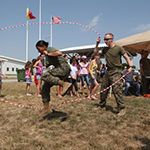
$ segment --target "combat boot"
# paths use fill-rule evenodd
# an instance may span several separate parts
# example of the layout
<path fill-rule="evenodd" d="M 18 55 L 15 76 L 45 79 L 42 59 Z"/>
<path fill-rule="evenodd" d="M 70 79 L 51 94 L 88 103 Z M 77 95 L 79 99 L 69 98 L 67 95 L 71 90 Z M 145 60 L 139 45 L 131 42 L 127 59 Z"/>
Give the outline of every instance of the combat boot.
<path fill-rule="evenodd" d="M 59 85 L 63 87 L 62 94 L 62 95 L 66 95 L 65 94 L 69 88 L 72 84 L 73 83 L 65 82 L 61 81 L 63 80 L 59 80 L 58 82 L 58 86 Z"/>
<path fill-rule="evenodd" d="M 39 116 L 42 117 L 46 116 L 47 115 L 51 112 L 51 108 L 49 106 L 49 102 L 45 102 L 44 104 L 43 102 L 43 106 L 44 106 L 42 111 Z"/>
<path fill-rule="evenodd" d="M 120 109 L 118 115 L 117 113 L 118 116 L 122 116 L 126 114 L 126 108 L 122 108 L 124 109 Z"/>

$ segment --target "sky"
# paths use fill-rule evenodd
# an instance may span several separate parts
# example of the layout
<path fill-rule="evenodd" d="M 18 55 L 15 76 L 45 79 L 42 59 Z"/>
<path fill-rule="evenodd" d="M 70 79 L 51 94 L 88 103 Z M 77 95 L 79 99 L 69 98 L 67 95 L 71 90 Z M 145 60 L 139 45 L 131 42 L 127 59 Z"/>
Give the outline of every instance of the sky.
<path fill-rule="evenodd" d="M 109 32 L 113 33 L 115 37 L 114 41 L 123 38 L 139 33 L 150 30 L 150 10 L 149 8 L 150 4 L 150 0 L 41 0 L 41 11 L 42 9 L 41 18 L 41 22 L 50 22 L 52 16 L 58 16 L 62 18 L 62 23 L 67 21 L 71 22 L 78 23 L 91 27 L 100 33 L 102 39 L 100 43 L 104 43 L 103 38 L 105 33 Z M 10 27 L 27 23 L 26 12 L 27 6 L 32 13 L 37 18 L 35 19 L 29 20 L 29 23 L 39 23 L 39 0 L 0 0 L 0 28 Z M 94 32 L 90 30 L 77 25 L 61 24 L 53 24 L 53 36 L 52 40 L 53 42 L 52 46 L 60 50 L 64 48 L 79 46 L 90 45 L 95 44 L 98 35 Z M 25 60 L 26 42 L 26 26 L 22 26 L 14 29 L 8 29 L 0 32 L 0 55 L 14 58 L 22 60 Z M 35 47 L 35 45 L 39 39 L 39 25 L 29 25 L 29 59 L 30 61 L 38 56 L 38 53 Z M 50 34 L 50 25 L 42 25 L 41 32 L 41 39 L 49 42 L 51 38 L 48 38 Z M 139 69 L 139 62 L 140 56 L 133 59 L 133 64 Z"/>

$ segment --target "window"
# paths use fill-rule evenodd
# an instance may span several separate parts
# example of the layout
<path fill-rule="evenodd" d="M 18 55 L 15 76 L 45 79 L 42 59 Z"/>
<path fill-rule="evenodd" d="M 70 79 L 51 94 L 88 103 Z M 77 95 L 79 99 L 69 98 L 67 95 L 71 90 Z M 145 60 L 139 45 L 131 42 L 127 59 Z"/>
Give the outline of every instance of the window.
<path fill-rule="evenodd" d="M 12 68 L 12 71 L 14 71 L 14 68 Z"/>
<path fill-rule="evenodd" d="M 9 67 L 7 67 L 7 71 L 9 71 Z"/>

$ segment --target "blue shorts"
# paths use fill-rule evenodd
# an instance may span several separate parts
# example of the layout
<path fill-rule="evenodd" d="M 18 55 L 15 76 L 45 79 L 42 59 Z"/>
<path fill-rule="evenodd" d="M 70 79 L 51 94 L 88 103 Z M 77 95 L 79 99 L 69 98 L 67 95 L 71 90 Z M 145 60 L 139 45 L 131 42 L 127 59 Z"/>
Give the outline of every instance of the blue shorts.
<path fill-rule="evenodd" d="M 30 84 L 32 82 L 31 78 L 26 78 L 26 83 Z"/>
<path fill-rule="evenodd" d="M 37 80 L 41 80 L 41 75 L 36 75 Z"/>
<path fill-rule="evenodd" d="M 94 80 L 91 76 L 91 74 L 89 74 L 89 79 L 90 83 L 94 83 L 96 80 L 96 74 L 93 74 L 94 78 L 95 76 Z"/>

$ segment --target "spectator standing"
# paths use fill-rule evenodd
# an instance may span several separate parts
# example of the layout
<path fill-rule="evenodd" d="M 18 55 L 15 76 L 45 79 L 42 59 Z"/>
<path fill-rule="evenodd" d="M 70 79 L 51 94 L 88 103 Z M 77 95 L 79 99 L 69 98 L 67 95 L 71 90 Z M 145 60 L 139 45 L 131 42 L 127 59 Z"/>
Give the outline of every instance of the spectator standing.
<path fill-rule="evenodd" d="M 62 93 L 61 95 L 62 90 L 62 86 L 58 85 L 56 86 L 57 92 L 58 97 L 62 98 Z M 68 56 L 69 55 L 65 54 L 63 56 L 67 63 L 68 59 Z M 68 78 L 64 81 L 67 81 L 68 83 Z"/>
<path fill-rule="evenodd" d="M 150 59 L 147 58 L 149 54 L 148 51 L 144 51 L 144 49 L 141 53 L 141 57 L 142 57 L 140 60 L 140 65 L 141 75 L 141 79 L 142 93 L 143 95 L 148 94 L 149 94 L 150 79 Z"/>
<path fill-rule="evenodd" d="M 102 63 L 102 67 L 100 71 L 100 78 L 102 78 L 104 76 L 106 68 L 104 63 L 103 65 Z"/>
<path fill-rule="evenodd" d="M 73 85 L 75 89 L 75 93 L 78 98 L 79 96 L 78 92 L 77 79 L 77 70 L 76 65 L 75 67 L 76 62 L 75 58 L 72 58 L 70 61 L 70 66 L 71 70 L 70 75 L 71 79 L 70 77 L 72 85 L 70 90 L 71 96 L 72 98 L 73 94 Z"/>
<path fill-rule="evenodd" d="M 97 68 L 98 64 L 97 61 L 100 57 L 98 53 L 94 53 L 92 56 L 92 59 L 89 65 L 89 71 L 90 85 L 90 94 L 89 98 L 94 99 L 92 100 L 97 99 L 94 95 L 96 91 L 96 89 L 97 89 L 99 85 L 96 79 L 96 75 L 98 71 Z"/>
<path fill-rule="evenodd" d="M 32 64 L 29 60 L 25 65 L 25 72 L 26 86 L 26 94 L 27 96 L 31 96 L 30 92 L 29 94 L 30 86 L 30 85 L 32 82 L 31 77 L 32 79 L 31 72 L 31 64 Z"/>
<path fill-rule="evenodd" d="M 79 60 L 79 56 L 80 55 L 76 54 L 71 58 L 75 58 L 76 62 L 75 65 L 77 69 L 77 82 L 80 82 L 81 83 L 80 76 L 80 69 Z M 80 84 L 80 85 L 81 85 L 81 84 Z"/>
<path fill-rule="evenodd" d="M 88 69 L 89 63 L 86 62 L 87 57 L 84 55 L 81 57 L 81 60 L 79 64 L 80 66 L 80 73 L 81 83 L 82 87 L 81 85 L 82 91 L 83 96 L 84 94 L 84 82 L 85 80 L 88 88 L 88 94 L 90 97 L 90 85 L 88 75 Z"/>
<path fill-rule="evenodd" d="M 40 94 L 42 81 L 41 78 L 41 77 L 43 73 L 43 63 L 42 62 L 44 58 L 44 56 L 42 53 L 37 59 L 37 60 L 34 65 L 34 68 L 36 68 L 36 74 L 35 72 L 36 76 L 37 81 L 38 80 L 36 88 L 36 96 L 42 96 Z"/>

